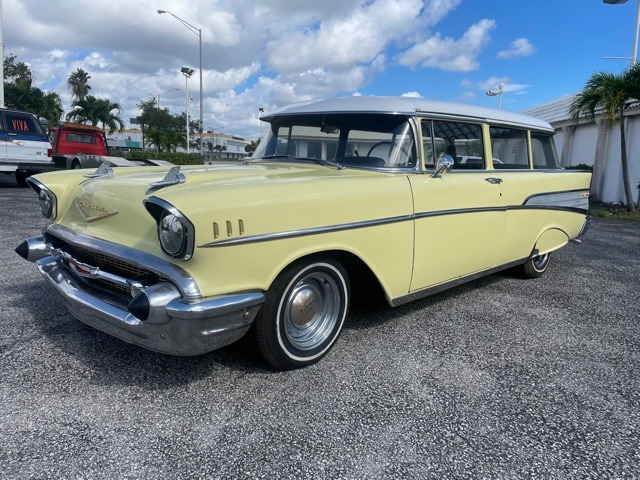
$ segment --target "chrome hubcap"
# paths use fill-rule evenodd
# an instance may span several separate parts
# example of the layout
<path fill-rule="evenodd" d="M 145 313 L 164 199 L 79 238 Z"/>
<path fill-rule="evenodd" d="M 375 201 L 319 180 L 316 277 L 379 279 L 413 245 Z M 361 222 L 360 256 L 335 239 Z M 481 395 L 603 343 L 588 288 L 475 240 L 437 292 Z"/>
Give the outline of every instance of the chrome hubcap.
<path fill-rule="evenodd" d="M 342 302 L 341 291 L 337 282 L 331 275 L 323 272 L 312 272 L 301 279 L 291 290 L 284 303 L 283 320 L 284 328 L 287 339 L 292 346 L 300 350 L 311 350 L 322 344 L 331 334 L 341 315 Z"/>
<path fill-rule="evenodd" d="M 549 254 L 545 254 L 533 258 L 533 265 L 535 269 L 539 271 L 544 270 L 549 259 Z"/>

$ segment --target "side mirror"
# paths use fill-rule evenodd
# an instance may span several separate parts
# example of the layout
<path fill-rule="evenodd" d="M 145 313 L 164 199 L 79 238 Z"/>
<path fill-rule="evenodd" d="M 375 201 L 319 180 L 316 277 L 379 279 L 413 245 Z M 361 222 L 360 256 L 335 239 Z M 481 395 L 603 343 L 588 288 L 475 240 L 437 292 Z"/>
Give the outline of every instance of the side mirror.
<path fill-rule="evenodd" d="M 436 171 L 430 176 L 433 178 L 441 178 L 443 172 L 449 172 L 452 168 L 454 164 L 454 160 L 449 154 L 441 153 L 437 161 L 436 167 Z"/>

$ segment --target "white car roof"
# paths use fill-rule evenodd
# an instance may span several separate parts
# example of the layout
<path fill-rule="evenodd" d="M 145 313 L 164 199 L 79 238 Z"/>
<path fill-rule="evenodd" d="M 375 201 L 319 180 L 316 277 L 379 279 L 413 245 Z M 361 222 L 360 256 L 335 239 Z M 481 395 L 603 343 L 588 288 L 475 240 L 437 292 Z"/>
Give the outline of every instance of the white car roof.
<path fill-rule="evenodd" d="M 386 97 L 352 96 L 347 97 L 312 100 L 294 104 L 271 111 L 261 116 L 262 120 L 270 122 L 276 117 L 290 115 L 320 113 L 385 113 L 424 116 L 434 116 L 455 119 L 474 119 L 492 123 L 512 125 L 553 132 L 553 127 L 547 122 L 524 114 L 453 102 L 449 102 L 412 97 Z"/>

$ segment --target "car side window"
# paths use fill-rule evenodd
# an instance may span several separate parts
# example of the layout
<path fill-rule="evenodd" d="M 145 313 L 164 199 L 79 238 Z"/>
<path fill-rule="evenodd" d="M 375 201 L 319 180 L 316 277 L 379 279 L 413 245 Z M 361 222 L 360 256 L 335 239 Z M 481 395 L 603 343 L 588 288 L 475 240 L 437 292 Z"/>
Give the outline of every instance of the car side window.
<path fill-rule="evenodd" d="M 5 113 L 5 131 L 10 134 L 40 136 L 42 135 L 33 117 L 26 115 L 14 113 Z"/>
<path fill-rule="evenodd" d="M 531 135 L 531 141 L 533 161 L 533 169 L 553 169 L 558 168 L 557 161 L 557 157 L 553 142 L 552 135 L 542 133 L 532 132 Z"/>
<path fill-rule="evenodd" d="M 442 155 L 448 155 L 454 162 L 453 169 L 462 170 L 481 170 L 486 168 L 485 163 L 483 142 L 482 141 L 482 130 L 481 126 L 477 124 L 435 120 L 432 121 L 433 135 L 433 147 L 435 151 L 434 158 L 437 160 Z M 426 159 L 428 165 L 429 160 L 429 154 L 427 152 Z M 423 122 L 423 137 L 424 139 L 425 127 Z M 425 153 L 427 149 L 425 146 Z"/>
<path fill-rule="evenodd" d="M 495 169 L 529 169 L 529 162 L 526 131 L 521 129 L 500 127 L 491 126 L 490 129 L 490 135 L 493 159 L 493 164 Z"/>

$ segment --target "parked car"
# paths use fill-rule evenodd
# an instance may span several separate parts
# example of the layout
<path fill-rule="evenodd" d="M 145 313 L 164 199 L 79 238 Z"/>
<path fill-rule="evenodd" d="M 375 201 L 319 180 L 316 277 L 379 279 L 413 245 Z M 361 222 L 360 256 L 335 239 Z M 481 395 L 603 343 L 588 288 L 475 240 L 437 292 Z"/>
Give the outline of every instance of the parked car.
<path fill-rule="evenodd" d="M 88 324 L 117 337 L 155 351 L 178 355 L 202 354 L 234 342 L 251 330 L 266 361 L 275 368 L 288 369 L 313 364 L 334 346 L 347 317 L 354 290 L 381 291 L 389 305 L 395 306 L 510 267 L 526 278 L 543 276 L 554 251 L 583 234 L 589 214 L 590 172 L 558 169 L 550 124 L 521 114 L 470 106 L 412 98 L 351 97 L 307 102 L 276 110 L 261 117 L 269 126 L 252 157 L 243 163 L 193 167 L 109 169 L 105 164 L 93 173 L 70 171 L 41 174 L 27 180 L 38 194 L 42 214 L 51 221 L 41 235 L 28 239 L 15 250 L 36 264 L 47 281 L 61 294 L 73 315 Z M 480 154 L 481 168 L 461 169 L 443 153 L 471 144 Z"/>
<path fill-rule="evenodd" d="M 27 186 L 26 178 L 36 173 L 52 170 L 54 166 L 47 153 L 51 146 L 45 130 L 36 116 L 28 112 L 10 109 L 0 108 L 0 140 L 4 146 L 0 151 L 0 173 L 15 175 L 16 180 L 20 186 Z"/>
<path fill-rule="evenodd" d="M 82 124 L 66 123 L 53 129 L 53 146 L 48 152 L 56 168 L 67 169 L 95 168 L 105 163 L 109 166 L 148 166 L 155 165 L 172 166 L 170 162 L 153 159 L 146 159 L 131 160 L 110 155 L 108 143 L 104 131 L 98 127 Z"/>

